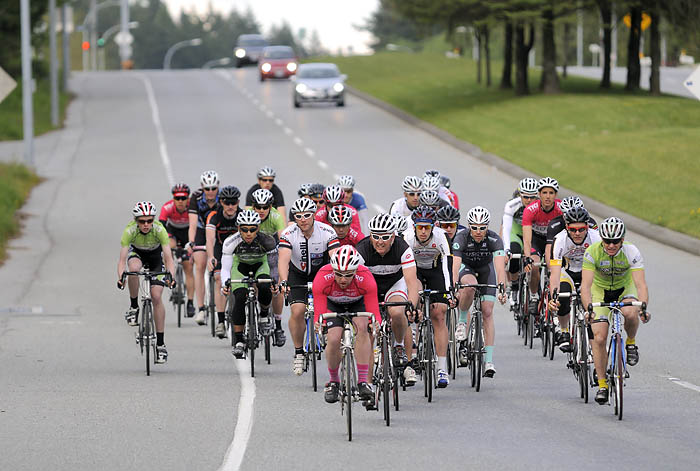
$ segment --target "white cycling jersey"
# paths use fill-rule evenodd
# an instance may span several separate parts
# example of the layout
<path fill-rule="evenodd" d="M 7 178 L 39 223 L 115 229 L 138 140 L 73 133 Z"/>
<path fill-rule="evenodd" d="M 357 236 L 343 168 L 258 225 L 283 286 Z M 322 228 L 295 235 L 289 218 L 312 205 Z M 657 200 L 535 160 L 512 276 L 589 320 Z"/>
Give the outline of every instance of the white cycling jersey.
<path fill-rule="evenodd" d="M 314 228 L 311 237 L 307 239 L 297 224 L 290 225 L 280 234 L 279 248 L 286 248 L 291 250 L 290 268 L 294 268 L 298 271 L 307 275 L 314 273 L 328 262 L 328 251 L 340 247 L 337 235 L 331 226 L 318 221 L 314 221 Z"/>
<path fill-rule="evenodd" d="M 389 213 L 394 216 L 409 217 L 411 216 L 412 212 L 415 208 L 409 208 L 407 203 L 405 197 L 403 197 L 396 200 L 391 204 L 390 208 Z"/>
<path fill-rule="evenodd" d="M 583 257 L 586 250 L 592 244 L 601 240 L 598 230 L 592 229 L 588 229 L 588 235 L 580 245 L 575 244 L 568 234 L 567 229 L 558 233 L 554 240 L 553 249 L 553 255 L 549 265 L 562 265 L 564 260 L 566 264 L 566 271 L 578 273 L 582 271 Z"/>
<path fill-rule="evenodd" d="M 522 225 L 522 220 L 523 206 L 521 198 L 519 196 L 510 200 L 505 204 L 503 217 L 502 220 L 502 238 L 505 250 L 510 250 L 510 240 L 514 222 L 518 225 Z M 522 233 L 522 229 L 520 229 L 520 233 Z"/>
<path fill-rule="evenodd" d="M 441 267 L 446 285 L 445 290 L 449 289 L 450 277 L 447 258 L 451 253 L 449 243 L 447 239 L 446 233 L 442 228 L 434 227 L 431 235 L 427 241 L 422 244 L 416 237 L 412 223 L 404 235 L 405 240 L 413 251 L 416 264 L 419 269 L 429 270 Z"/>

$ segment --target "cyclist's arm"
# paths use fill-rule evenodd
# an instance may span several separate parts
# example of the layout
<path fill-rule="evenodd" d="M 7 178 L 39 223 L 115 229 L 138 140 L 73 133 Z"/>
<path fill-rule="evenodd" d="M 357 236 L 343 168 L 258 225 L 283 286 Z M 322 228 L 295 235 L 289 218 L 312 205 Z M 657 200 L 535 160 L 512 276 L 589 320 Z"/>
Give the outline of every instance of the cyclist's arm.
<path fill-rule="evenodd" d="M 162 248 L 165 266 L 167 271 L 170 273 L 173 280 L 175 279 L 175 267 L 173 258 L 172 251 L 168 243 L 161 246 Z"/>
<path fill-rule="evenodd" d="M 214 225 L 212 220 L 216 212 L 211 212 L 207 219 L 207 223 L 205 227 L 206 243 L 206 252 L 207 264 L 214 256 L 214 246 L 216 238 L 216 226 Z"/>
<path fill-rule="evenodd" d="M 366 311 L 372 313 L 374 317 L 375 322 L 381 322 L 381 317 L 379 312 L 378 295 L 377 291 L 378 291 L 376 282 L 370 272 L 365 276 L 364 283 L 364 287 L 366 291 L 364 295 L 364 302 Z"/>
<path fill-rule="evenodd" d="M 560 279 L 562 267 L 562 260 L 551 259 L 549 264 L 550 270 L 550 277 L 549 281 L 550 289 L 550 293 L 554 293 L 554 289 L 555 290 L 559 291 L 560 287 Z"/>
<path fill-rule="evenodd" d="M 279 212 L 280 213 L 283 224 L 286 226 L 287 222 L 287 216 L 286 207 L 284 206 L 279 206 L 277 209 Z"/>
<path fill-rule="evenodd" d="M 230 278 L 230 276 L 233 265 L 234 260 L 233 259 L 234 257 L 232 253 L 222 253 L 221 264 L 221 268 L 220 275 L 222 288 L 226 283 Z"/>
<path fill-rule="evenodd" d="M 594 271 L 584 268 L 582 270 L 582 279 L 580 288 L 582 305 L 586 308 L 592 302 L 592 298 L 591 289 L 594 277 Z"/>
<path fill-rule="evenodd" d="M 402 272 L 407 286 L 409 301 L 415 306 L 419 305 L 418 304 L 419 295 L 418 297 L 419 286 L 417 278 L 417 268 L 415 264 L 410 267 L 406 267 L 402 268 Z"/>
<path fill-rule="evenodd" d="M 279 279 L 280 283 L 288 280 L 289 270 L 289 266 L 291 259 L 291 249 L 285 246 L 280 245 L 278 249 L 278 269 Z"/>
<path fill-rule="evenodd" d="M 636 287 L 638 296 L 638 300 L 643 302 L 648 303 L 649 299 L 648 292 L 648 287 L 645 278 L 645 273 L 644 269 L 631 270 L 632 278 Z"/>
<path fill-rule="evenodd" d="M 531 256 L 532 231 L 532 225 L 525 225 L 524 222 L 522 227 L 523 233 L 523 256 Z"/>
<path fill-rule="evenodd" d="M 443 275 L 445 283 L 445 291 L 449 291 L 451 284 L 452 279 L 448 265 L 448 257 L 450 254 L 449 244 L 448 243 L 445 236 L 443 236 L 443 239 L 440 243 L 442 250 L 441 262 Z"/>
<path fill-rule="evenodd" d="M 510 234 L 512 229 L 513 219 L 513 215 L 506 213 L 505 212 L 502 219 L 501 236 L 503 241 L 504 245 L 508 250 L 510 247 Z"/>
<path fill-rule="evenodd" d="M 188 241 L 194 244 L 195 240 L 196 233 L 198 220 L 198 215 L 194 212 L 190 212 L 188 216 L 189 216 L 188 240 Z"/>
<path fill-rule="evenodd" d="M 124 271 L 126 271 L 126 267 L 127 257 L 130 251 L 130 246 L 125 246 L 127 247 L 121 246 L 120 253 L 117 270 L 118 272 L 118 277 L 120 280 Z"/>
<path fill-rule="evenodd" d="M 318 323 L 321 315 L 328 312 L 327 295 L 324 293 L 328 280 L 325 279 L 325 275 L 329 273 L 329 272 L 321 268 L 314 278 L 312 285 L 312 289 L 314 305 L 314 323 Z M 330 283 L 335 282 L 331 271 L 331 276 Z"/>
<path fill-rule="evenodd" d="M 506 272 L 505 268 L 506 262 L 506 258 L 504 254 L 500 255 L 494 256 L 494 265 L 497 277 L 497 282 L 506 286 Z"/>
<path fill-rule="evenodd" d="M 551 243 L 547 243 L 545 247 L 545 264 L 548 268 L 550 266 L 552 249 L 552 245 Z"/>
<path fill-rule="evenodd" d="M 462 259 L 460 255 L 456 252 L 452 255 L 452 263 L 453 279 L 454 283 L 460 282 L 459 278 L 459 274 L 462 262 Z"/>

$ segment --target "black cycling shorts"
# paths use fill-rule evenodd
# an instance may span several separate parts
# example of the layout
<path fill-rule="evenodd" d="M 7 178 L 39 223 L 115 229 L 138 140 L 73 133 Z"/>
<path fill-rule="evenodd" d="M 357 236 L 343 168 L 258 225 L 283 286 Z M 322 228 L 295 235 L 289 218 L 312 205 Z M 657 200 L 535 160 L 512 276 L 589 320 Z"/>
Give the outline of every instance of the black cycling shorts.
<path fill-rule="evenodd" d="M 175 228 L 168 225 L 166 227 L 170 237 L 176 241 L 176 247 L 183 247 L 187 244 L 189 236 L 188 233 L 189 232 L 188 228 Z"/>
<path fill-rule="evenodd" d="M 344 313 L 350 312 L 354 313 L 361 312 L 366 312 L 365 304 L 363 299 L 350 303 L 336 303 L 330 300 L 327 300 L 327 312 Z M 326 326 L 328 329 L 336 327 L 343 327 L 344 323 L 342 319 L 336 318 L 331 318 L 326 321 Z"/>
<path fill-rule="evenodd" d="M 417 268 L 417 278 L 422 283 L 423 287 L 432 290 L 441 291 L 445 291 L 445 278 L 441 267 L 437 267 L 432 269 L 425 269 Z M 430 298 L 432 303 L 442 303 L 447 304 L 448 302 L 445 294 L 431 294 Z"/>
<path fill-rule="evenodd" d="M 292 286 L 299 285 L 306 285 L 308 282 L 312 282 L 315 276 L 315 273 L 311 275 L 306 275 L 294 270 L 290 267 L 288 279 L 288 284 Z M 289 296 L 289 304 L 302 303 L 307 303 L 307 288 L 291 288 Z"/>
<path fill-rule="evenodd" d="M 460 282 L 464 275 L 473 275 L 476 279 L 478 284 L 488 284 L 495 285 L 497 281 L 493 262 L 489 263 L 490 264 L 475 268 L 467 265 L 460 271 L 459 276 Z M 487 288 L 480 291 L 482 296 L 487 296 L 496 297 L 496 288 Z"/>
<path fill-rule="evenodd" d="M 142 261 L 142 268 L 154 272 L 160 272 L 164 271 L 164 267 L 162 257 L 162 249 L 160 248 L 149 251 L 137 249 L 132 247 L 128 257 L 128 259 L 137 258 Z M 154 285 L 164 286 L 164 283 L 160 279 L 150 282 Z"/>

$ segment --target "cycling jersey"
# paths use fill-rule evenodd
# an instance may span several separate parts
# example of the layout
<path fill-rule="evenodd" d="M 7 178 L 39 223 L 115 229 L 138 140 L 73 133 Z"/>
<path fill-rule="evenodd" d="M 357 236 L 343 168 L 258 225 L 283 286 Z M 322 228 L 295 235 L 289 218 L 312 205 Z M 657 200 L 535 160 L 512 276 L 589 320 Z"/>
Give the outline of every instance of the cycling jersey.
<path fill-rule="evenodd" d="M 365 200 L 364 195 L 356 191 L 353 191 L 352 197 L 349 203 L 349 205 L 356 209 L 358 213 L 359 218 L 361 227 L 366 227 L 369 219 L 368 213 L 368 209 Z"/>
<path fill-rule="evenodd" d="M 403 278 L 403 269 L 416 266 L 414 255 L 412 250 L 406 241 L 400 238 L 396 237 L 392 245 L 386 254 L 380 255 L 374 248 L 369 237 L 365 237 L 356 245 L 356 249 L 360 255 L 361 259 L 360 263 L 368 268 L 374 277 L 377 286 L 378 292 L 383 295 L 387 293 L 397 282 Z"/>
<path fill-rule="evenodd" d="M 521 198 L 519 196 L 510 200 L 505 204 L 503 217 L 502 220 L 502 238 L 504 247 L 510 247 L 511 243 L 511 239 L 516 240 L 522 239 L 522 220 L 524 208 Z"/>
<path fill-rule="evenodd" d="M 360 265 L 357 270 L 350 284 L 344 289 L 337 284 L 332 266 L 328 264 L 320 268 L 313 281 L 314 309 L 315 323 L 319 320 L 321 314 L 329 312 L 328 301 L 337 304 L 352 304 L 363 299 L 366 312 L 372 312 L 376 321 L 380 320 L 377 290 L 377 285 L 371 272 L 367 267 Z"/>
<path fill-rule="evenodd" d="M 461 257 L 463 265 L 476 269 L 492 264 L 494 256 L 504 256 L 505 254 L 503 242 L 498 234 L 491 230 L 488 230 L 486 235 L 480 243 L 474 240 L 469 230 L 465 230 L 460 232 L 456 235 L 452 245 L 455 255 Z"/>
<path fill-rule="evenodd" d="M 631 282 L 631 272 L 641 270 L 644 268 L 642 255 L 636 246 L 627 242 L 624 242 L 618 253 L 611 257 L 605 252 L 601 242 L 596 242 L 589 246 L 586 250 L 583 256 L 582 270 L 587 270 L 594 271 L 594 277 L 593 284 L 598 287 L 608 290 L 614 290 L 623 288 Z"/>
<path fill-rule="evenodd" d="M 183 212 L 179 212 L 176 207 L 174 200 L 170 200 L 163 205 L 160 211 L 159 220 L 167 229 L 168 233 L 172 235 L 171 229 L 181 229 L 189 227 L 189 213 L 187 207 Z"/>
<path fill-rule="evenodd" d="M 361 232 L 357 231 L 351 227 L 348 232 L 345 238 L 339 240 L 340 246 L 349 245 L 356 246 L 358 242 L 365 238 L 365 235 Z"/>
<path fill-rule="evenodd" d="M 559 206 L 561 200 L 557 199 L 556 198 L 555 203 L 551 209 L 546 212 L 541 206 L 541 200 L 536 201 L 527 206 L 523 212 L 522 222 L 522 226 L 531 226 L 533 238 L 537 237 L 538 238 L 546 241 L 547 229 L 550 221 L 556 217 L 562 215 L 562 212 Z"/>
<path fill-rule="evenodd" d="M 222 263 L 221 279 L 223 285 L 231 276 L 232 269 L 236 269 L 239 264 L 252 265 L 261 264 L 267 268 L 267 255 L 275 250 L 276 244 L 274 238 L 266 234 L 258 232 L 251 243 L 246 243 L 239 232 L 227 237 L 223 244 L 221 265 Z"/>
<path fill-rule="evenodd" d="M 577 244 L 572 240 L 567 231 L 562 231 L 555 237 L 553 247 L 553 254 L 549 264 L 552 266 L 564 266 L 568 272 L 581 273 L 584 254 L 591 245 L 601 240 L 600 236 L 597 230 L 589 229 L 586 237 L 581 244 Z"/>
<path fill-rule="evenodd" d="M 560 215 L 550 221 L 547 230 L 547 244 L 553 244 L 556 236 L 562 231 L 566 228 L 566 223 L 562 215 Z M 589 216 L 588 224 L 590 229 L 597 229 L 597 222 L 593 218 Z"/>
<path fill-rule="evenodd" d="M 446 188 L 446 192 L 451 204 L 454 208 L 459 209 L 459 200 L 458 196 L 455 192 L 451 190 Z"/>
<path fill-rule="evenodd" d="M 407 217 L 411 216 L 412 212 L 417 207 L 410 207 L 407 202 L 405 196 L 394 201 L 391 205 L 389 211 L 390 215 L 398 215 L 402 217 Z"/>
<path fill-rule="evenodd" d="M 291 225 L 285 229 L 280 237 L 279 247 L 291 250 L 290 269 L 306 275 L 313 275 L 325 264 L 329 261 L 328 251 L 340 247 L 335 231 L 328 225 L 318 221 L 314 221 L 313 230 L 311 237 L 307 239 L 297 224 Z"/>
<path fill-rule="evenodd" d="M 167 231 L 163 225 L 158 221 L 154 221 L 151 229 L 147 234 L 140 231 L 135 220 L 133 220 L 127 224 L 121 238 L 121 246 L 143 251 L 154 251 L 160 249 L 164 246 L 169 246 L 169 239 Z"/>
<path fill-rule="evenodd" d="M 260 232 L 273 236 L 277 242 L 279 240 L 279 236 L 278 232 L 282 230 L 286 227 L 283 218 L 279 212 L 275 208 L 271 208 L 269 213 L 267 217 L 262 221 L 259 228 Z"/>
<path fill-rule="evenodd" d="M 357 210 L 351 206 L 346 204 L 342 204 L 352 215 L 351 228 L 355 229 L 356 231 L 361 232 L 361 229 L 359 217 Z M 321 205 L 318 209 L 315 215 L 316 220 L 325 224 L 330 225 L 330 223 L 328 220 L 328 211 L 325 205 Z"/>
<path fill-rule="evenodd" d="M 280 188 L 274 183 L 269 191 L 271 191 L 273 195 L 273 200 L 272 205 L 275 209 L 285 205 L 284 198 Z M 249 189 L 247 193 L 245 202 L 246 206 L 252 206 L 254 202 L 252 196 L 255 191 L 261 188 L 260 184 L 257 183 Z"/>
<path fill-rule="evenodd" d="M 223 244 L 227 237 L 237 232 L 238 232 L 237 217 L 241 210 L 239 207 L 233 217 L 229 218 L 223 214 L 223 207 L 219 207 L 216 211 L 212 211 L 208 214 L 206 222 L 206 229 L 216 230 L 215 244 L 219 245 Z"/>
<path fill-rule="evenodd" d="M 218 191 L 216 197 L 215 204 L 211 207 L 207 202 L 203 190 L 199 189 L 193 194 L 190 199 L 188 210 L 190 214 L 197 214 L 198 218 L 197 225 L 197 229 L 204 229 L 208 213 L 216 210 L 220 207 Z"/>
<path fill-rule="evenodd" d="M 434 227 L 430 236 L 425 242 L 420 242 L 416 236 L 414 230 L 414 226 L 411 225 L 405 234 L 405 239 L 410 248 L 413 250 L 418 271 L 419 277 L 423 276 L 426 280 L 438 280 L 427 287 L 436 290 L 448 290 L 451 278 L 448 263 L 448 257 L 451 252 L 444 229 Z M 423 273 L 425 272 L 441 272 L 439 273 Z"/>

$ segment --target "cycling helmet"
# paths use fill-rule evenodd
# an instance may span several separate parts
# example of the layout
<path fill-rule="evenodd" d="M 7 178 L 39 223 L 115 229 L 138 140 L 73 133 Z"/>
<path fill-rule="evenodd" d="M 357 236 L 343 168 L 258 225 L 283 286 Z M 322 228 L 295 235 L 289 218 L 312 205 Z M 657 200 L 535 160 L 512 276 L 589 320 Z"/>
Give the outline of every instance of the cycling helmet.
<path fill-rule="evenodd" d="M 590 217 L 588 212 L 582 205 L 577 207 L 573 207 L 564 212 L 563 215 L 564 219 L 567 224 L 576 223 L 588 223 Z"/>
<path fill-rule="evenodd" d="M 252 193 L 253 204 L 261 205 L 265 205 L 272 204 L 274 197 L 270 190 L 260 188 L 256 190 Z"/>
<path fill-rule="evenodd" d="M 550 187 L 554 189 L 556 193 L 557 192 L 559 191 L 559 185 L 557 180 L 553 178 L 549 177 L 544 177 L 539 180 L 537 184 L 537 191 L 541 191 L 540 190 L 546 187 Z"/>
<path fill-rule="evenodd" d="M 321 198 L 324 192 L 325 188 L 326 187 L 322 184 L 318 183 L 314 183 L 310 185 L 309 192 L 309 196 L 313 196 L 316 197 Z"/>
<path fill-rule="evenodd" d="M 136 203 L 132 210 L 132 215 L 136 218 L 144 216 L 156 216 L 156 209 L 152 202 L 148 201 L 142 201 Z"/>
<path fill-rule="evenodd" d="M 440 172 L 438 170 L 434 169 L 428 169 L 430 170 L 426 170 L 423 177 L 424 179 L 427 177 L 434 177 L 439 179 L 441 176 Z"/>
<path fill-rule="evenodd" d="M 328 215 L 328 219 L 331 224 L 341 226 L 350 225 L 352 221 L 352 214 L 349 209 L 349 208 L 343 205 L 336 205 L 331 208 Z"/>
<path fill-rule="evenodd" d="M 419 197 L 419 204 L 427 206 L 435 206 L 439 204 L 440 198 L 438 192 L 434 190 L 429 190 L 425 191 L 422 191 Z"/>
<path fill-rule="evenodd" d="M 351 245 L 344 245 L 331 256 L 330 261 L 333 270 L 341 272 L 355 272 L 360 264 L 360 256 L 356 249 Z"/>
<path fill-rule="evenodd" d="M 309 196 L 311 193 L 310 194 L 312 184 L 310 183 L 303 183 L 305 184 L 301 184 L 298 190 L 298 196 L 301 197 L 305 196 Z"/>
<path fill-rule="evenodd" d="M 337 184 L 339 186 L 343 189 L 353 189 L 355 185 L 355 181 L 353 176 L 349 175 L 344 175 L 339 177 Z"/>
<path fill-rule="evenodd" d="M 405 217 L 398 215 L 395 216 L 396 224 L 396 232 L 400 234 L 405 233 L 408 228 L 408 221 Z"/>
<path fill-rule="evenodd" d="M 415 224 L 421 224 L 419 223 L 428 224 L 434 224 L 436 220 L 437 215 L 434 209 L 429 206 L 421 205 L 413 211 L 411 216 Z"/>
<path fill-rule="evenodd" d="M 444 175 L 440 175 L 440 182 L 442 186 L 449 189 L 451 185 L 451 182 L 450 178 Z"/>
<path fill-rule="evenodd" d="M 229 185 L 224 187 L 220 190 L 219 197 L 222 200 L 238 200 L 241 195 L 240 190 L 236 187 L 232 185 Z"/>
<path fill-rule="evenodd" d="M 259 179 L 265 177 L 276 177 L 276 173 L 275 170 L 268 166 L 265 166 L 260 169 L 257 174 L 257 178 Z"/>
<path fill-rule="evenodd" d="M 259 226 L 261 223 L 261 219 L 257 212 L 250 210 L 246 209 L 241 211 L 238 215 L 236 221 L 238 226 L 246 226 L 250 225 Z"/>
<path fill-rule="evenodd" d="M 536 196 L 538 188 L 538 181 L 534 178 L 529 177 L 522 179 L 519 183 L 517 191 L 522 195 L 529 196 Z"/>
<path fill-rule="evenodd" d="M 439 222 L 452 223 L 458 223 L 460 218 L 460 214 L 459 210 L 449 205 L 441 208 L 437 211 L 437 219 Z"/>
<path fill-rule="evenodd" d="M 381 213 L 376 215 L 369 221 L 368 226 L 371 233 L 391 233 L 396 231 L 396 219 L 391 215 L 387 213 Z"/>
<path fill-rule="evenodd" d="M 480 206 L 472 207 L 467 214 L 467 220 L 468 224 L 473 225 L 488 225 L 490 221 L 490 214 L 489 210 L 485 208 Z"/>
<path fill-rule="evenodd" d="M 431 190 L 438 191 L 440 187 L 440 181 L 439 177 L 438 177 L 427 176 L 423 178 L 423 191 L 427 191 Z"/>
<path fill-rule="evenodd" d="M 413 176 L 406 176 L 402 183 L 402 188 L 404 192 L 420 192 L 423 188 L 423 181 L 419 177 Z"/>
<path fill-rule="evenodd" d="M 623 220 L 617 217 L 609 217 L 602 222 L 599 227 L 599 233 L 602 239 L 618 239 L 624 237 L 626 232 L 625 226 Z"/>
<path fill-rule="evenodd" d="M 323 193 L 323 197 L 324 201 L 328 204 L 337 204 L 342 203 L 345 195 L 345 193 L 340 186 L 335 185 L 326 187 Z"/>
<path fill-rule="evenodd" d="M 200 177 L 201 187 L 213 187 L 219 185 L 219 178 L 217 172 L 213 171 L 205 171 Z"/>
<path fill-rule="evenodd" d="M 190 190 L 189 186 L 185 183 L 181 182 L 176 184 L 172 187 L 171 191 L 174 196 L 187 196 L 190 194 Z"/>
<path fill-rule="evenodd" d="M 584 206 L 583 202 L 579 196 L 573 195 L 575 196 L 570 196 L 562 199 L 560 203 L 560 208 L 563 214 L 568 211 L 573 208 L 583 207 Z"/>
<path fill-rule="evenodd" d="M 311 212 L 315 213 L 317 209 L 316 203 L 312 200 L 308 198 L 300 198 L 295 200 L 291 207 L 292 214 L 300 213 Z"/>

